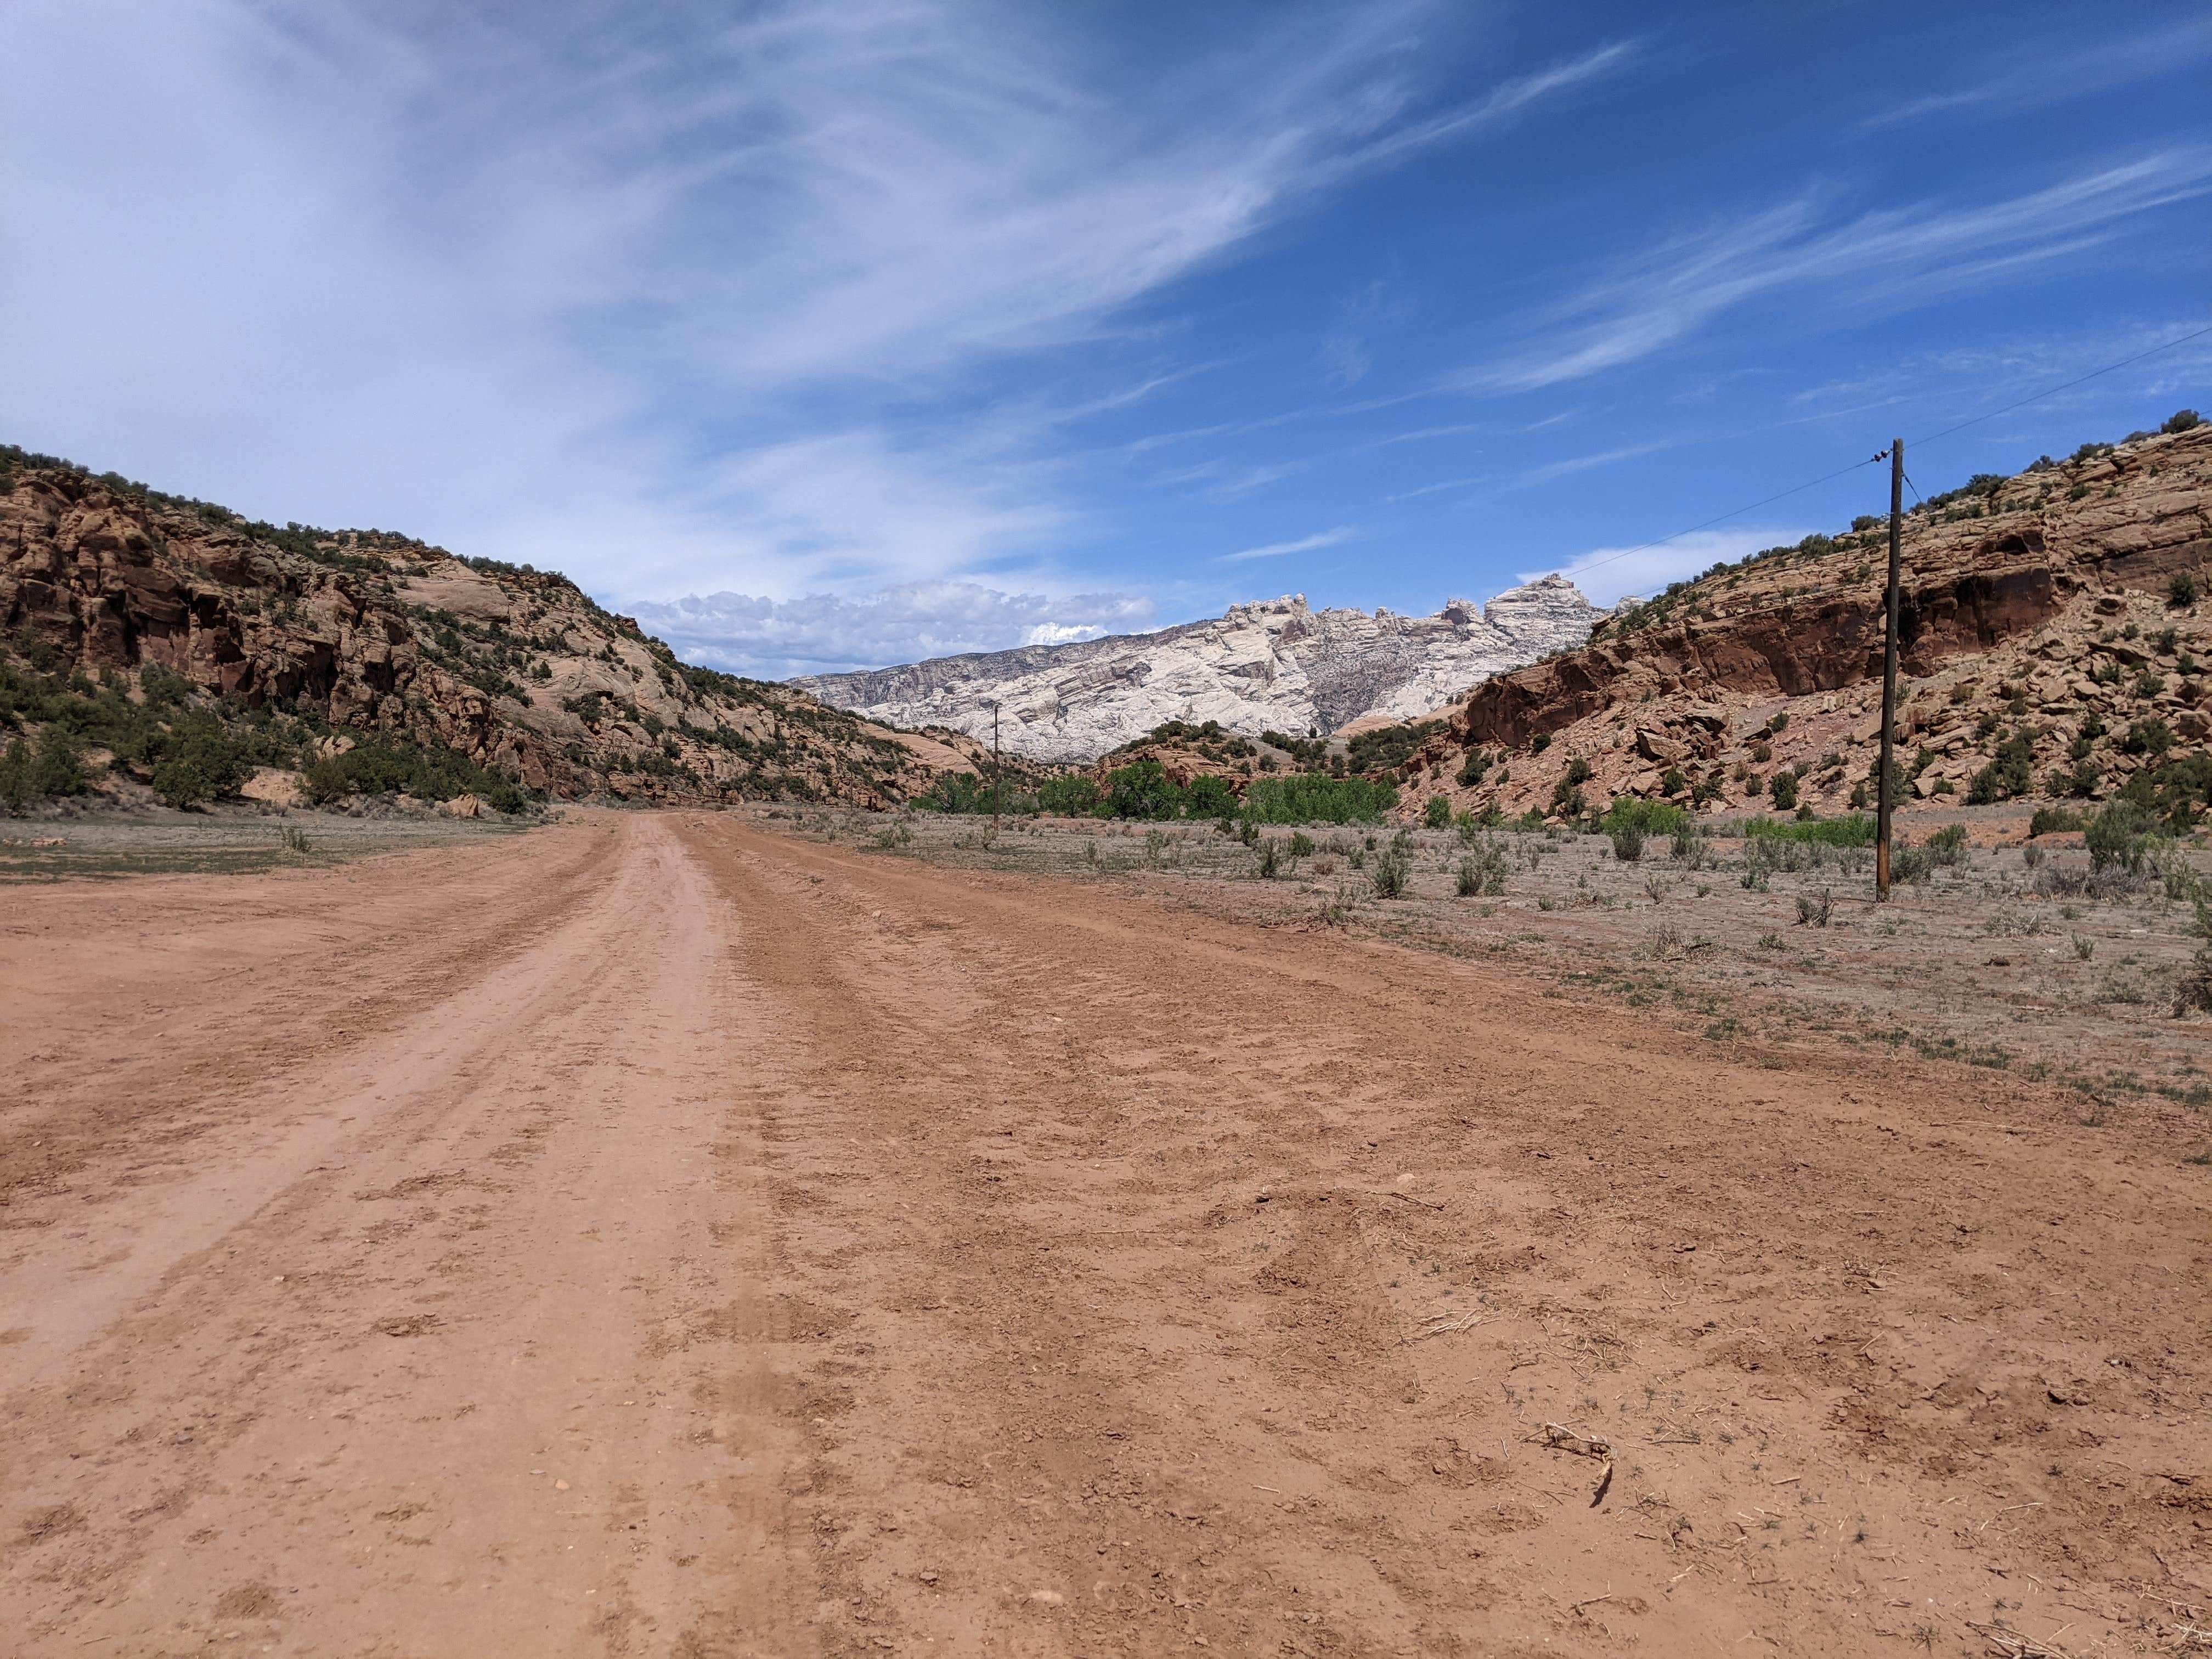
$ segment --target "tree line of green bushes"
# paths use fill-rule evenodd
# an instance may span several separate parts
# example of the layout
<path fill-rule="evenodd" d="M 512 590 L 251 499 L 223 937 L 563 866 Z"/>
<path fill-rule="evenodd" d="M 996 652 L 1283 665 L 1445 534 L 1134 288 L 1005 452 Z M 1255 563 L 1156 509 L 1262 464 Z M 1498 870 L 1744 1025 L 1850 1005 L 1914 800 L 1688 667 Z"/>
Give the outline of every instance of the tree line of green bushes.
<path fill-rule="evenodd" d="M 1176 783 L 1158 760 L 1148 758 L 1107 770 L 1103 781 L 1083 773 L 1041 780 L 1033 788 L 1008 783 L 995 793 L 990 781 L 972 773 L 950 774 L 938 780 L 916 804 L 927 810 L 950 813 L 1043 812 L 1063 816 L 1146 821 L 1238 819 L 1267 824 L 1377 823 L 1398 801 L 1398 789 L 1390 783 L 1312 772 L 1255 779 L 1248 785 L 1242 800 L 1225 780 L 1212 774 L 1197 774 L 1187 785 Z"/>

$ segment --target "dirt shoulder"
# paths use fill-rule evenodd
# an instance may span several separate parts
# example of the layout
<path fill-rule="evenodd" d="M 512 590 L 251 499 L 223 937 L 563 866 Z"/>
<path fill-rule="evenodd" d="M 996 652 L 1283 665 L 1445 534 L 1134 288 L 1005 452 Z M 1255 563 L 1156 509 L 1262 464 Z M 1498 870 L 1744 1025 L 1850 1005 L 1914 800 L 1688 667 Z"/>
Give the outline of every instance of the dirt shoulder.
<path fill-rule="evenodd" d="M 1372 874 L 1395 828 L 1272 828 L 1251 848 L 1206 824 L 1008 817 L 994 838 L 987 818 L 754 807 L 753 818 L 774 830 L 942 867 L 1035 876 L 1146 895 L 1171 905 L 1275 929 L 1320 929 L 1486 963 L 1663 1018 L 1723 1049 L 1753 1042 L 1764 1055 L 1897 1050 L 2064 1087 L 2075 1111 L 2193 1155 L 2212 1146 L 2212 1020 L 2175 1017 L 2176 994 L 2209 941 L 2190 889 L 2212 901 L 2212 850 L 2197 842 L 2164 842 L 2138 875 L 2094 881 L 2079 833 L 2030 837 L 2025 809 L 1925 809 L 1899 817 L 1899 841 L 1917 846 L 1948 829 L 1966 838 L 1917 881 L 1899 880 L 1888 905 L 1873 902 L 1871 850 L 1770 842 L 1756 862 L 1729 819 L 1699 826 L 1698 846 L 1685 856 L 1654 834 L 1634 861 L 1622 861 L 1607 837 L 1559 830 L 1408 831 L 1404 896 L 1379 899 Z M 1495 860 L 1496 879 L 1472 896 L 1456 890 L 1468 859 Z M 1261 873 L 1266 840 L 1280 855 L 1275 877 Z M 1303 833 L 1313 850 L 1292 859 L 1291 836 Z"/>

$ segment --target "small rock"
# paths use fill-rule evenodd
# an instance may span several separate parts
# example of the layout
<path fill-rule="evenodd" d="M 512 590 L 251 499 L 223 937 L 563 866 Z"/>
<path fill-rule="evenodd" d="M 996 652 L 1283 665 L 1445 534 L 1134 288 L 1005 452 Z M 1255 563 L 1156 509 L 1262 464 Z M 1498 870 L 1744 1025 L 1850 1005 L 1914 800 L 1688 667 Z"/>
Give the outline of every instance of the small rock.
<path fill-rule="evenodd" d="M 1054 1607 L 1063 1604 L 1064 1597 L 1060 1592 L 1045 1589 L 1040 1589 L 1030 1592 L 1029 1601 L 1040 1606 Z"/>
<path fill-rule="evenodd" d="M 556 1479 L 554 1484 L 556 1491 L 567 1491 L 570 1489 L 570 1484 L 564 1479 Z"/>

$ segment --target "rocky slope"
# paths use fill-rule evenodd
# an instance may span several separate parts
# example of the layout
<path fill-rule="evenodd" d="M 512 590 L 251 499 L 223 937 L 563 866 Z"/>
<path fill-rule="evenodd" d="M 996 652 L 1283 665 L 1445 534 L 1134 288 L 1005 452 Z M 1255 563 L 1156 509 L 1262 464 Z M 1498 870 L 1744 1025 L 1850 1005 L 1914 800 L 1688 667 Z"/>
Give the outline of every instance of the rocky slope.
<path fill-rule="evenodd" d="M 1090 761 L 1170 720 L 1214 721 L 1232 732 L 1328 732 L 1363 715 L 1413 716 L 1440 707 L 1484 678 L 1583 642 L 1601 615 L 1569 581 L 1555 575 L 1502 593 L 1485 606 L 1453 599 L 1437 615 L 1410 618 L 1383 611 L 1310 610 L 1302 595 L 1233 607 L 1223 617 L 1140 635 L 939 659 L 878 671 L 810 678 L 792 682 L 831 705 L 902 725 L 938 725 L 989 739 L 994 704 L 1001 708 L 1002 743 L 1008 750 L 1046 761 Z"/>
<path fill-rule="evenodd" d="M 823 705 L 803 691 L 686 666 L 629 619 L 605 612 L 562 575 L 462 558 L 393 534 L 276 527 L 12 448 L 0 448 L 0 750 L 27 767 L 49 725 L 95 748 L 126 727 L 136 735 L 113 759 L 119 781 L 149 775 L 199 715 L 218 761 L 242 751 L 274 771 L 374 745 L 454 758 L 428 770 L 448 781 L 486 775 L 556 799 L 602 794 L 674 803 L 755 797 L 881 805 L 909 799 L 949 773 L 974 769 L 977 747 L 958 735 L 897 732 Z"/>
<path fill-rule="evenodd" d="M 1909 514 L 1905 527 L 1899 751 L 1914 799 L 2110 798 L 2137 773 L 2203 750 L 2212 726 L 2212 631 L 2200 593 L 2212 599 L 2212 425 L 2084 447 L 2012 477 L 1983 477 Z M 1600 623 L 1585 647 L 1488 680 L 1398 772 L 1414 794 L 1446 793 L 1457 809 L 1572 815 L 1625 794 L 1736 811 L 1796 803 L 1833 812 L 1866 799 L 1880 733 L 1887 524 L 1863 519 L 1853 530 L 1719 568 Z"/>

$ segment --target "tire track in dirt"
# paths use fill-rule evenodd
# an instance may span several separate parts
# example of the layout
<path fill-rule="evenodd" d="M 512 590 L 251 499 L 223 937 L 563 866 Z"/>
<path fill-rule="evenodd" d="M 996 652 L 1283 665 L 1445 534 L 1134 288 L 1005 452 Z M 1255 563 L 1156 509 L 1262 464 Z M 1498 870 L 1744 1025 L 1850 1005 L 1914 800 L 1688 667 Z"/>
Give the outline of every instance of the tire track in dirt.
<path fill-rule="evenodd" d="M 33 1641 L 96 1645 L 109 1652 L 799 1652 L 775 1471 L 787 1451 L 762 1339 L 762 1196 L 724 1107 L 735 1056 L 754 1038 L 723 969 L 720 916 L 662 819 L 620 821 L 596 892 L 477 979 L 334 1066 L 289 1074 L 271 1089 L 323 1104 L 319 1137 L 197 1173 L 161 1195 L 173 1205 L 207 1182 L 236 1195 L 199 1238 L 149 1226 L 133 1249 L 166 1262 L 158 1282 L 123 1310 L 76 1283 L 29 1313 L 99 1328 L 59 1357 L 38 1337 L 1 1351 L 11 1431 L 0 1475 L 18 1510 L 4 1595 Z"/>
<path fill-rule="evenodd" d="M 840 1340 L 816 1347 L 817 1467 L 802 1494 L 844 1644 L 1146 1652 L 1188 1641 L 1298 1651 L 1714 1650 L 1753 1634 L 1788 1653 L 1897 1644 L 2001 1611 L 2047 1631 L 2125 1583 L 2158 1583 L 2188 1551 L 2187 1492 L 2155 1472 L 2203 1462 L 2203 1371 L 2164 1328 L 2204 1261 L 2204 1204 L 2186 1179 L 2116 1153 L 1999 1079 L 1975 1091 L 1912 1069 L 1718 1065 L 1697 1041 L 1431 957 L 1218 924 L 1079 890 L 962 877 L 714 824 L 702 851 L 744 921 L 746 972 L 790 1030 L 771 1166 L 793 1295 L 833 1308 Z M 1590 1509 L 1595 1466 L 1530 1443 L 1545 1420 L 1574 1421 L 1622 1448 L 1605 1504 Z M 1954 1121 L 1995 1100 L 2033 1136 Z"/>
<path fill-rule="evenodd" d="M 537 831 L 525 856 L 503 842 L 320 870 L 216 882 L 167 879 L 10 890 L 0 936 L 0 1068 L 15 1081 L 0 1114 L 0 1232 L 39 1227 L 85 1201 L 70 1177 L 81 1164 L 118 1146 L 130 1148 L 141 1182 L 158 1183 L 188 1158 L 198 1135 L 239 1123 L 246 1085 L 281 1094 L 288 1073 L 392 1028 L 423 1006 L 448 996 L 556 925 L 608 877 L 612 831 L 599 824 Z M 102 1100 L 97 1114 L 75 1107 L 93 1091 Z"/>
<path fill-rule="evenodd" d="M 255 1037 L 216 1018 L 172 1034 L 200 1127 L 149 1182 L 141 1139 L 171 1125 L 165 1106 L 108 1097 L 103 1068 L 155 1062 L 97 1013 L 119 998 L 216 1009 L 179 947 L 228 884 L 163 884 L 143 972 L 56 965 L 51 999 L 88 998 L 41 1111 L 84 1119 L 82 1161 L 0 1271 L 0 1573 L 25 1652 L 727 1655 L 908 1652 L 1655 1653 L 1915 1653 L 1996 1619 L 2087 1655 L 2158 1638 L 2159 1597 L 2204 1603 L 2206 1183 L 2072 1123 L 2033 1086 L 1856 1058 L 1717 1058 L 1698 1039 L 1442 957 L 1224 922 L 1073 885 L 974 877 L 753 832 L 731 815 L 599 815 L 494 849 L 464 879 L 425 857 L 345 872 L 346 906 L 317 917 L 313 884 L 229 947 Z M 362 1024 L 333 1050 L 310 992 L 277 981 L 320 951 L 339 963 Z M 1610 1440 L 1613 1471 L 1539 1443 L 1547 1420 Z M 40 935 L 0 934 L 0 987 L 21 986 Z M 454 898 L 507 895 L 510 926 Z"/>

